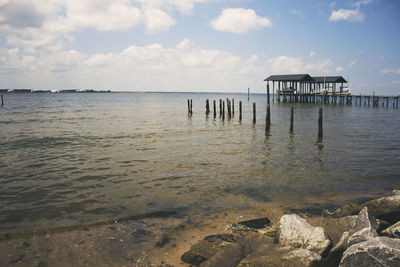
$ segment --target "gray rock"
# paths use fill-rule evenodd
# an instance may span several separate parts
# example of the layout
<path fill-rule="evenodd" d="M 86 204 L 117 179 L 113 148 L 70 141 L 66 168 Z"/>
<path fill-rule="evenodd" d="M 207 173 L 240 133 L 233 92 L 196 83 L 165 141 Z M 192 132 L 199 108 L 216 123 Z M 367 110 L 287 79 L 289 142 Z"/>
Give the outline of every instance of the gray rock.
<path fill-rule="evenodd" d="M 393 196 L 398 195 L 400 195 L 400 190 L 393 190 L 392 193 Z"/>
<path fill-rule="evenodd" d="M 343 233 L 341 238 L 337 244 L 332 248 L 332 251 L 342 251 L 342 252 L 352 245 L 358 243 L 377 237 L 378 235 L 376 231 L 378 227 L 378 224 L 375 218 L 370 215 L 366 206 L 360 212 L 357 217 L 355 225 L 347 232 L 347 231 Z"/>
<path fill-rule="evenodd" d="M 362 204 L 361 205 L 353 204 L 346 205 L 332 213 L 332 216 L 339 217 L 357 214 L 365 207 L 368 207 L 369 213 L 376 218 L 384 220 L 389 222 L 394 223 L 400 220 L 400 195 L 394 195 L 392 196 L 384 197 L 372 200 Z"/>
<path fill-rule="evenodd" d="M 385 266 L 400 266 L 400 240 L 386 237 L 376 237 L 376 238 L 350 246 L 343 254 L 343 256 L 339 266 L 343 267 L 364 266 L 377 266 L 381 267 Z"/>
<path fill-rule="evenodd" d="M 312 263 L 321 261 L 321 256 L 318 254 L 309 250 L 301 248 L 299 248 L 294 250 L 290 251 L 284 255 L 283 255 L 282 259 L 285 260 L 294 260 L 303 264 L 303 266 L 310 266 L 313 264 Z"/>
<path fill-rule="evenodd" d="M 381 234 L 387 236 L 395 238 L 400 238 L 400 221 L 398 221 L 398 222 L 393 225 L 392 225 L 381 232 Z"/>
<path fill-rule="evenodd" d="M 359 213 L 357 218 L 355 226 L 349 231 L 350 236 L 364 228 L 368 228 L 374 231 L 376 231 L 378 227 L 378 224 L 373 216 L 371 216 L 369 212 L 367 207 L 364 207 Z"/>
<path fill-rule="evenodd" d="M 291 214 L 282 216 L 279 222 L 278 227 L 278 236 L 279 244 L 284 247 L 301 248 L 309 250 L 321 255 L 325 252 L 331 243 L 322 227 L 314 227 L 309 224 L 306 220 L 295 214 Z"/>
<path fill-rule="evenodd" d="M 366 241 L 374 238 L 378 236 L 378 234 L 372 229 L 367 227 L 362 229 L 361 230 L 356 232 L 349 237 L 347 244 L 348 247 L 354 244 Z"/>
<path fill-rule="evenodd" d="M 192 264 L 197 266 L 206 261 L 219 252 L 225 247 L 228 246 L 233 245 L 233 242 L 236 242 L 238 236 L 227 234 L 221 234 L 217 235 L 208 236 L 198 242 L 192 246 L 190 250 L 186 252 L 181 256 L 181 260 L 187 263 Z"/>

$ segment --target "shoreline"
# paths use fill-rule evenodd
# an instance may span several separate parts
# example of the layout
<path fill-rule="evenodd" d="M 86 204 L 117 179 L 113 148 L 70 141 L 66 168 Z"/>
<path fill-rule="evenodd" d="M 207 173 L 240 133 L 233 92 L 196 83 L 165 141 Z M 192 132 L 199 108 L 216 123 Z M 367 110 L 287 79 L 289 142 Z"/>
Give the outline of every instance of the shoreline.
<path fill-rule="evenodd" d="M 37 232 L 15 234 L 10 238 L 0 240 L 0 259 L 11 266 L 15 265 L 22 266 L 63 266 L 67 265 L 132 266 L 190 266 L 182 261 L 181 256 L 197 243 L 207 236 L 227 233 L 231 230 L 226 226 L 245 220 L 251 220 L 266 217 L 271 221 L 271 225 L 276 225 L 283 214 L 294 213 L 312 218 L 318 215 L 307 213 L 307 209 L 298 209 L 291 207 L 284 207 L 275 203 L 268 202 L 257 206 L 245 207 L 235 207 L 203 213 L 195 216 L 188 216 L 184 218 L 176 218 L 180 216 L 148 217 L 128 217 L 123 220 L 102 222 L 84 226 L 77 226 L 58 228 L 48 231 L 44 230 Z"/>

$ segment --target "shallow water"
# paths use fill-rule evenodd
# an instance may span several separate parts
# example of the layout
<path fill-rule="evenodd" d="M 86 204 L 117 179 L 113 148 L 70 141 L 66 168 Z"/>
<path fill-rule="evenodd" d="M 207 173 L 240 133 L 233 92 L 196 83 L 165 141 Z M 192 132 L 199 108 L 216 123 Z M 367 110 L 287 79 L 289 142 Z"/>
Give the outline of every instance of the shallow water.
<path fill-rule="evenodd" d="M 271 103 L 271 131 L 265 133 L 265 95 L 252 95 L 248 103 L 246 94 L 205 94 L 165 93 L 33 94 L 4 94 L 5 105 L 0 112 L 0 233 L 28 231 L 75 225 L 82 225 L 146 214 L 169 213 L 185 216 L 238 206 L 246 206 L 269 202 L 309 209 L 339 206 L 344 199 L 357 201 L 360 196 L 368 198 L 386 193 L 400 183 L 400 109 L 395 108 L 339 105 L 323 105 L 324 119 L 324 136 L 322 144 L 317 143 L 317 111 L 320 104 L 294 104 L 295 114 L 294 133 L 289 133 L 289 121 L 290 103 Z M 235 98 L 235 116 L 230 120 L 205 116 L 205 100 L 224 99 Z M 187 98 L 193 99 L 194 116 L 187 116 Z M 257 103 L 257 123 L 252 125 L 252 101 Z M 243 121 L 238 121 L 238 101 L 243 101 Z"/>

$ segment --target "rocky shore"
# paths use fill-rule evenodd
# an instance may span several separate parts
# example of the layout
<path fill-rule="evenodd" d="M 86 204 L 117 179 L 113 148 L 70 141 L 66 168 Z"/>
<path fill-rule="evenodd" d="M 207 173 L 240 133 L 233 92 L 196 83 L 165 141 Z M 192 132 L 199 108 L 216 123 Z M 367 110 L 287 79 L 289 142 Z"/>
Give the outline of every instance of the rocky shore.
<path fill-rule="evenodd" d="M 360 204 L 349 204 L 331 213 L 327 210 L 320 216 L 313 216 L 305 214 L 284 214 L 275 224 L 267 217 L 257 219 L 242 221 L 226 226 L 222 233 L 207 236 L 191 246 L 189 250 L 181 255 L 181 261 L 192 266 L 210 267 L 215 266 L 221 267 L 226 266 L 254 267 L 265 266 L 400 266 L 400 190 L 393 190 L 392 195 L 376 199 Z"/>

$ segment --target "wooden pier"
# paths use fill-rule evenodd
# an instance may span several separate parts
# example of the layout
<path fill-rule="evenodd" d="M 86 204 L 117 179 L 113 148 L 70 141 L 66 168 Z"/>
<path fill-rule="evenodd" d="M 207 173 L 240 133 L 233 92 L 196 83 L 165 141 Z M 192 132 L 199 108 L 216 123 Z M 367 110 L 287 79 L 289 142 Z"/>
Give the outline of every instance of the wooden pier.
<path fill-rule="evenodd" d="M 274 96 L 278 102 L 301 103 L 311 103 L 334 104 L 341 104 L 362 106 L 367 106 L 380 107 L 378 106 L 387 107 L 391 106 L 397 109 L 399 106 L 399 100 L 400 96 L 369 95 L 353 95 L 349 94 L 345 95 L 337 94 L 322 94 L 318 93 L 300 94 L 291 95 L 282 93 Z"/>
<path fill-rule="evenodd" d="M 270 81 L 272 84 L 272 95 L 273 101 L 281 102 L 300 103 L 313 103 L 332 104 L 361 105 L 377 107 L 381 106 L 386 107 L 392 106 L 398 108 L 399 104 L 399 96 L 369 95 L 352 95 L 346 85 L 348 82 L 341 76 L 313 77 L 307 74 L 294 74 L 292 75 L 272 75 L 265 79 L 267 83 L 267 95 L 269 95 Z"/>

